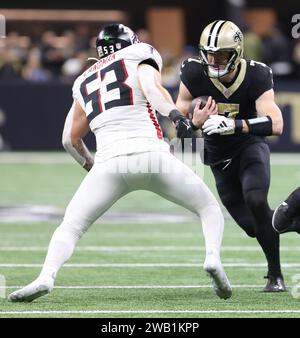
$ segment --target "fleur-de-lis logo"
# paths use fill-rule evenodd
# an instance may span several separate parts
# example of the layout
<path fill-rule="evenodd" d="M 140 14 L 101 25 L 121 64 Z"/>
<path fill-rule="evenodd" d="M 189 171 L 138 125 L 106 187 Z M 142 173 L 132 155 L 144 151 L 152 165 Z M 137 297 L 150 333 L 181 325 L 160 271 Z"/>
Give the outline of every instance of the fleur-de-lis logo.
<path fill-rule="evenodd" d="M 242 40 L 242 35 L 241 31 L 237 31 L 234 35 L 233 38 L 235 42 L 241 42 Z"/>

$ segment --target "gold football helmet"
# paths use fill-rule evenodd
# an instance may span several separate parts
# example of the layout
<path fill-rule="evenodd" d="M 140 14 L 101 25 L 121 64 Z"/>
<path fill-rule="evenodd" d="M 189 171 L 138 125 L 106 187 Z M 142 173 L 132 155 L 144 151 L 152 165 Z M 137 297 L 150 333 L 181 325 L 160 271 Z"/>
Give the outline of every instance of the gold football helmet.
<path fill-rule="evenodd" d="M 243 56 L 243 35 L 241 31 L 233 22 L 229 21 L 220 20 L 216 20 L 205 27 L 201 35 L 199 43 L 200 57 L 201 63 L 207 67 L 207 73 L 209 77 L 215 78 L 219 78 L 227 74 L 236 68 L 240 61 Z M 215 65 L 211 65 L 208 60 L 208 53 L 216 53 L 219 52 L 229 52 L 229 58 L 227 63 L 224 69 L 217 69 Z"/>

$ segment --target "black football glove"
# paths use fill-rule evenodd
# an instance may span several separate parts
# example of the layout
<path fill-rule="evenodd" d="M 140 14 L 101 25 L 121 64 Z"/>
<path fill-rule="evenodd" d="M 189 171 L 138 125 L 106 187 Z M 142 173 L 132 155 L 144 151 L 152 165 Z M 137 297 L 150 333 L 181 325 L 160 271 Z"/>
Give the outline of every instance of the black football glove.
<path fill-rule="evenodd" d="M 177 132 L 177 137 L 182 139 L 183 138 L 188 138 L 192 137 L 193 129 L 190 120 L 184 117 L 183 117 L 179 119 L 175 122 L 175 124 Z"/>
<path fill-rule="evenodd" d="M 177 132 L 177 137 L 181 139 L 186 138 L 191 138 L 194 131 L 198 129 L 194 126 L 192 122 L 184 116 L 177 110 L 172 110 L 169 115 L 169 118 L 174 122 Z"/>

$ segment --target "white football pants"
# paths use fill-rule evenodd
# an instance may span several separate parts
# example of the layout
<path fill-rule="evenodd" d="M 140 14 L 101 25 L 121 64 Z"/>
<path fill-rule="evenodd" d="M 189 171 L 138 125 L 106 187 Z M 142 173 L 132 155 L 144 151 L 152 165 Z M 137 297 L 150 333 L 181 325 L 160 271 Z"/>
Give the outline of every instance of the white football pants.
<path fill-rule="evenodd" d="M 71 257 L 76 243 L 94 222 L 119 199 L 130 192 L 137 190 L 146 190 L 151 191 L 167 199 L 188 209 L 200 217 L 206 246 L 206 252 L 212 252 L 219 255 L 223 234 L 224 220 L 218 202 L 201 178 L 195 174 L 192 170 L 169 152 L 149 152 L 116 157 L 102 163 L 96 163 L 84 179 L 67 207 L 63 221 L 60 226 L 56 229 L 50 242 L 48 252 L 41 275 L 55 277 L 60 267 Z"/>

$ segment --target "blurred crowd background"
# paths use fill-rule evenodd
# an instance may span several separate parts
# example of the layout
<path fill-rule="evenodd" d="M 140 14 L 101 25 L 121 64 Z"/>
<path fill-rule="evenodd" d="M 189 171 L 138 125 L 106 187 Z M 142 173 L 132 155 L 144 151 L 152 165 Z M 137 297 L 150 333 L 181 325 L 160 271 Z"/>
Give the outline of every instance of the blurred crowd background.
<path fill-rule="evenodd" d="M 44 88 L 41 97 L 46 90 L 48 97 L 58 95 L 51 86 L 55 85 L 60 92 L 66 90 L 70 95 L 60 98 L 69 105 L 71 92 L 70 88 L 74 80 L 80 73 L 91 65 L 95 61 L 88 61 L 88 57 L 97 57 L 95 49 L 95 38 L 103 25 L 113 22 L 122 22 L 137 31 L 140 41 L 154 45 L 162 55 L 164 65 L 162 73 L 163 84 L 168 88 L 175 99 L 180 80 L 179 73 L 181 62 L 188 57 L 198 55 L 198 43 L 201 32 L 208 23 L 217 19 L 225 19 L 234 21 L 243 31 L 245 39 L 245 48 L 244 57 L 265 63 L 272 68 L 276 85 L 280 86 L 283 82 L 286 91 L 300 91 L 300 38 L 292 35 L 293 24 L 292 19 L 298 11 L 300 20 L 300 9 L 299 0 L 272 1 L 268 0 L 211 0 L 203 4 L 188 0 L 184 2 L 175 0 L 147 1 L 120 1 L 78 2 L 75 6 L 69 2 L 52 0 L 51 4 L 36 4 L 31 6 L 16 1 L 0 4 L 0 13 L 6 18 L 6 37 L 0 38 L 0 133 L 10 135 L 8 114 L 16 114 L 16 106 L 10 107 L 7 96 L 14 98 L 29 88 Z M 11 149 L 22 149 L 24 142 L 17 145 L 10 141 Z M 29 146 L 24 149 L 39 149 L 39 147 Z M 18 120 L 11 117 L 11 125 Z M 0 136 L 0 149 L 4 147 Z M 26 96 L 35 95 L 30 90 Z M 64 104 L 58 109 L 65 109 Z M 33 109 L 28 105 L 27 111 Z"/>
<path fill-rule="evenodd" d="M 66 82 L 70 82 L 88 66 L 87 57 L 96 57 L 95 50 L 95 37 L 102 26 L 106 22 L 97 21 L 85 22 L 82 14 L 82 22 L 70 21 L 64 21 L 63 17 L 55 21 L 49 14 L 49 22 L 46 18 L 39 21 L 37 16 L 34 22 L 22 19 L 22 12 L 18 10 L 16 20 L 7 20 L 7 37 L 0 39 L 0 81 L 5 81 L 21 79 L 34 82 L 44 82 L 56 80 Z M 274 7 L 262 6 L 264 1 L 259 2 L 261 7 L 249 7 L 246 0 L 231 0 L 225 2 L 226 13 L 218 19 L 230 19 L 240 26 L 245 36 L 245 58 L 263 62 L 271 66 L 275 77 L 300 78 L 300 39 L 293 39 L 291 35 L 291 27 L 282 27 L 288 23 L 279 20 L 279 16 Z M 188 44 L 186 37 L 180 51 L 166 46 L 155 46 L 155 42 L 148 27 L 133 27 L 137 32 L 141 41 L 151 43 L 160 50 L 164 62 L 163 81 L 166 86 L 175 87 L 179 82 L 179 68 L 182 60 L 190 56 L 198 55 L 197 42 L 193 40 L 193 44 Z M 210 17 L 205 21 L 194 23 L 194 28 L 199 36 L 202 29 L 209 23 Z M 130 14 L 130 9 L 125 23 L 131 25 Z M 177 9 L 179 14 L 184 14 L 184 7 Z M 170 34 L 168 38 L 172 41 L 174 37 Z M 177 24 L 171 21 L 167 25 Z M 66 11 L 71 13 L 71 9 Z"/>

